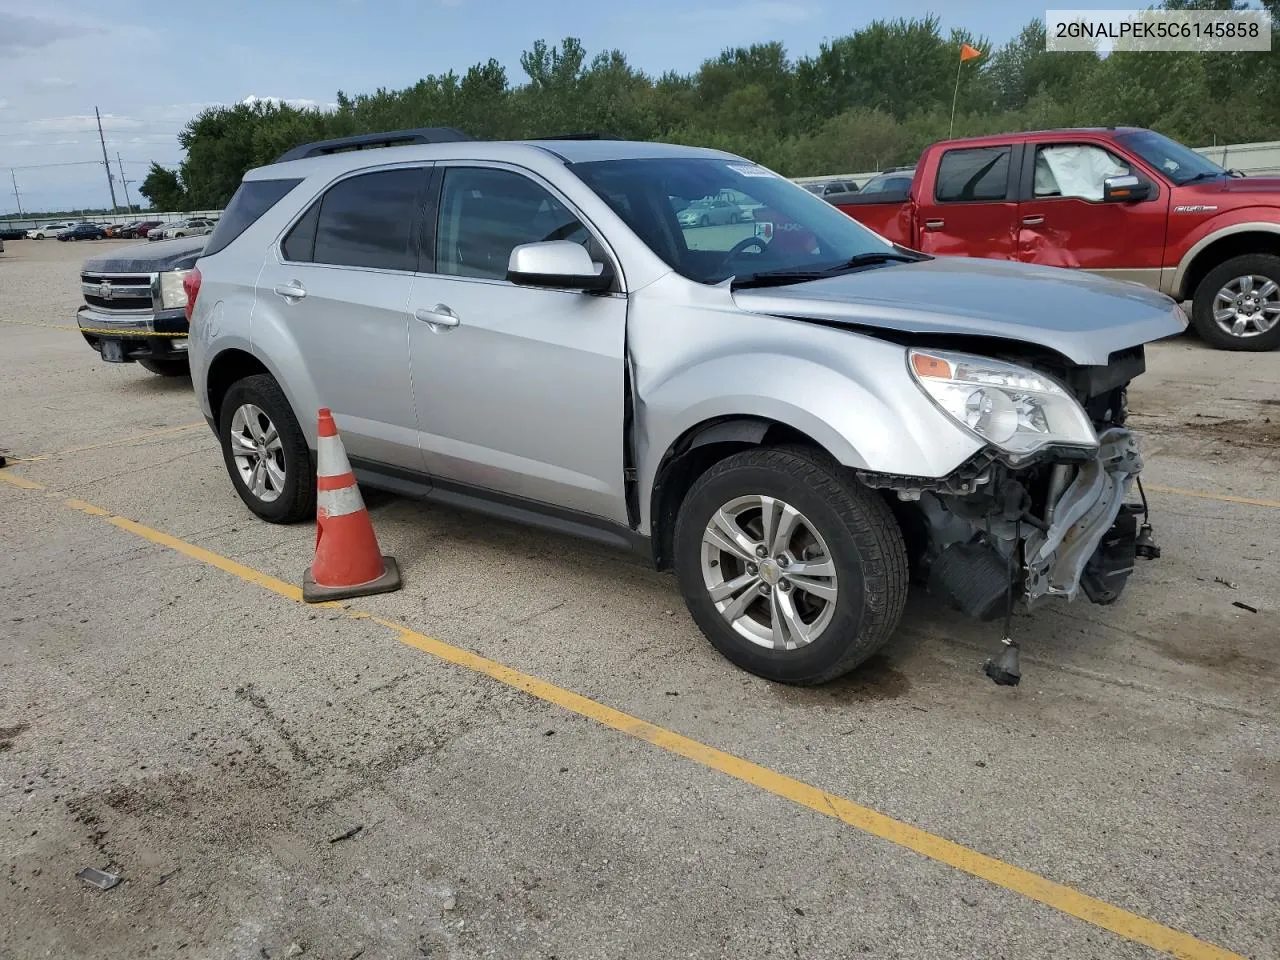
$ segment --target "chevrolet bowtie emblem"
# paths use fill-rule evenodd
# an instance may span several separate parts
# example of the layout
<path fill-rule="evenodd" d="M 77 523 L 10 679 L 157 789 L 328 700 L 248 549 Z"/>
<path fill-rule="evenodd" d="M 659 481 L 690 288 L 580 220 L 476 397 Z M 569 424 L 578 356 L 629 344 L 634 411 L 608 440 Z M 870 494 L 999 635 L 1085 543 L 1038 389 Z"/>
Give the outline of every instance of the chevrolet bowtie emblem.
<path fill-rule="evenodd" d="M 109 300 L 113 297 L 111 282 L 107 281 L 102 281 L 99 286 L 99 294 L 101 298 Z"/>

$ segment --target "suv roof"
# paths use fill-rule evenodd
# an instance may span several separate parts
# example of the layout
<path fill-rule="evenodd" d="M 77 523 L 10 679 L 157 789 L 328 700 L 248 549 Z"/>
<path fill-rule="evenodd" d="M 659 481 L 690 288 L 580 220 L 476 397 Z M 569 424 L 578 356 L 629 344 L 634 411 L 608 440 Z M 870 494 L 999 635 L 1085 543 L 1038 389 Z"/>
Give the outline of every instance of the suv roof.
<path fill-rule="evenodd" d="M 453 159 L 488 160 L 518 162 L 536 151 L 541 156 L 552 155 L 567 163 L 662 157 L 712 157 L 724 159 L 738 159 L 735 155 L 712 149 L 641 141 L 618 140 L 581 136 L 510 141 L 479 141 L 459 135 L 450 139 L 426 140 L 427 131 L 394 131 L 385 134 L 365 135 L 306 144 L 288 151 L 273 163 L 252 169 L 245 174 L 244 180 L 274 179 L 282 177 L 306 177 L 319 172 L 338 172 L 374 164 Z M 408 139 L 415 134 L 424 135 L 422 140 Z"/>

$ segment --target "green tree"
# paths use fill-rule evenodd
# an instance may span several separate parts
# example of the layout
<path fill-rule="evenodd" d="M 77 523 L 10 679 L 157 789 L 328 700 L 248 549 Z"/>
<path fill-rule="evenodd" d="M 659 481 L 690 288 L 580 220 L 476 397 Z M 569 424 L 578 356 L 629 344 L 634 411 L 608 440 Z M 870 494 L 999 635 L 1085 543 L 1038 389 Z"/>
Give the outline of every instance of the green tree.
<path fill-rule="evenodd" d="M 140 192 L 150 202 L 152 209 L 166 211 L 182 211 L 189 208 L 186 195 L 177 172 L 165 168 L 152 161 L 147 175 L 139 187 Z"/>

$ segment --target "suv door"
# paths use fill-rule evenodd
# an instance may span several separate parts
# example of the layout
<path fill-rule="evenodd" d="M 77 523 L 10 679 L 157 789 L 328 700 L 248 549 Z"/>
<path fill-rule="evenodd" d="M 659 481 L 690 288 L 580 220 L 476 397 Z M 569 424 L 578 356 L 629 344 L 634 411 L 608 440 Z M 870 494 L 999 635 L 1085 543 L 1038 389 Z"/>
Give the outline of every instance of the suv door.
<path fill-rule="evenodd" d="M 1016 220 L 1018 211 L 1016 170 L 1021 154 L 1021 145 L 1004 145 L 947 149 L 940 157 L 931 195 L 920 198 L 916 211 L 919 225 L 920 249 L 924 252 L 998 259 L 1015 259 Z"/>
<path fill-rule="evenodd" d="M 436 227 L 424 249 L 423 267 L 412 292 L 409 346 L 423 455 L 435 489 L 449 490 L 448 481 L 607 520 L 626 523 L 623 470 L 625 294 L 599 294 L 514 284 L 506 279 L 511 250 L 519 244 L 548 240 L 584 242 L 598 263 L 608 254 L 571 206 L 547 184 L 526 171 L 500 164 L 440 163 L 437 176 Z"/>
<path fill-rule="evenodd" d="M 1156 181 L 1127 159 L 1096 143 L 1063 141 L 1028 145 L 1028 164 L 1023 171 L 1019 209 L 1018 258 L 1024 262 L 1053 266 L 1072 267 L 1109 274 L 1119 279 L 1138 280 L 1158 290 L 1165 242 L 1169 198 Z M 1103 182 L 1106 177 L 1134 173 L 1150 184 L 1150 193 L 1147 199 L 1131 202 L 1103 201 Z"/>
<path fill-rule="evenodd" d="M 288 229 L 278 247 L 270 252 L 258 281 L 255 311 L 272 312 L 289 328 L 322 403 L 332 410 L 349 456 L 418 470 L 422 468 L 406 347 L 409 299 L 417 261 L 422 209 L 429 164 L 360 171 L 332 183 Z M 299 418 L 315 416 L 315 411 L 298 410 Z"/>

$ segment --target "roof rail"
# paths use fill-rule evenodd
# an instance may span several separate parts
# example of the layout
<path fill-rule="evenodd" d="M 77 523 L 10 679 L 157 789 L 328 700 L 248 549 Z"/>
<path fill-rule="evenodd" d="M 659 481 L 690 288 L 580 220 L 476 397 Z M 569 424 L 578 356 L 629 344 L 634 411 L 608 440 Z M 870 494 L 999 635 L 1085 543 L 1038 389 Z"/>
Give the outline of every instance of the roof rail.
<path fill-rule="evenodd" d="M 552 135 L 542 135 L 528 138 L 532 140 L 554 141 L 561 140 L 615 140 L 619 138 L 608 134 L 596 132 L 581 132 L 575 133 Z"/>
<path fill-rule="evenodd" d="M 282 154 L 273 162 L 278 163 L 352 150 L 370 149 L 400 145 L 446 143 L 473 140 L 470 136 L 454 128 L 446 127 L 409 129 L 336 138 L 304 144 L 291 149 Z"/>

